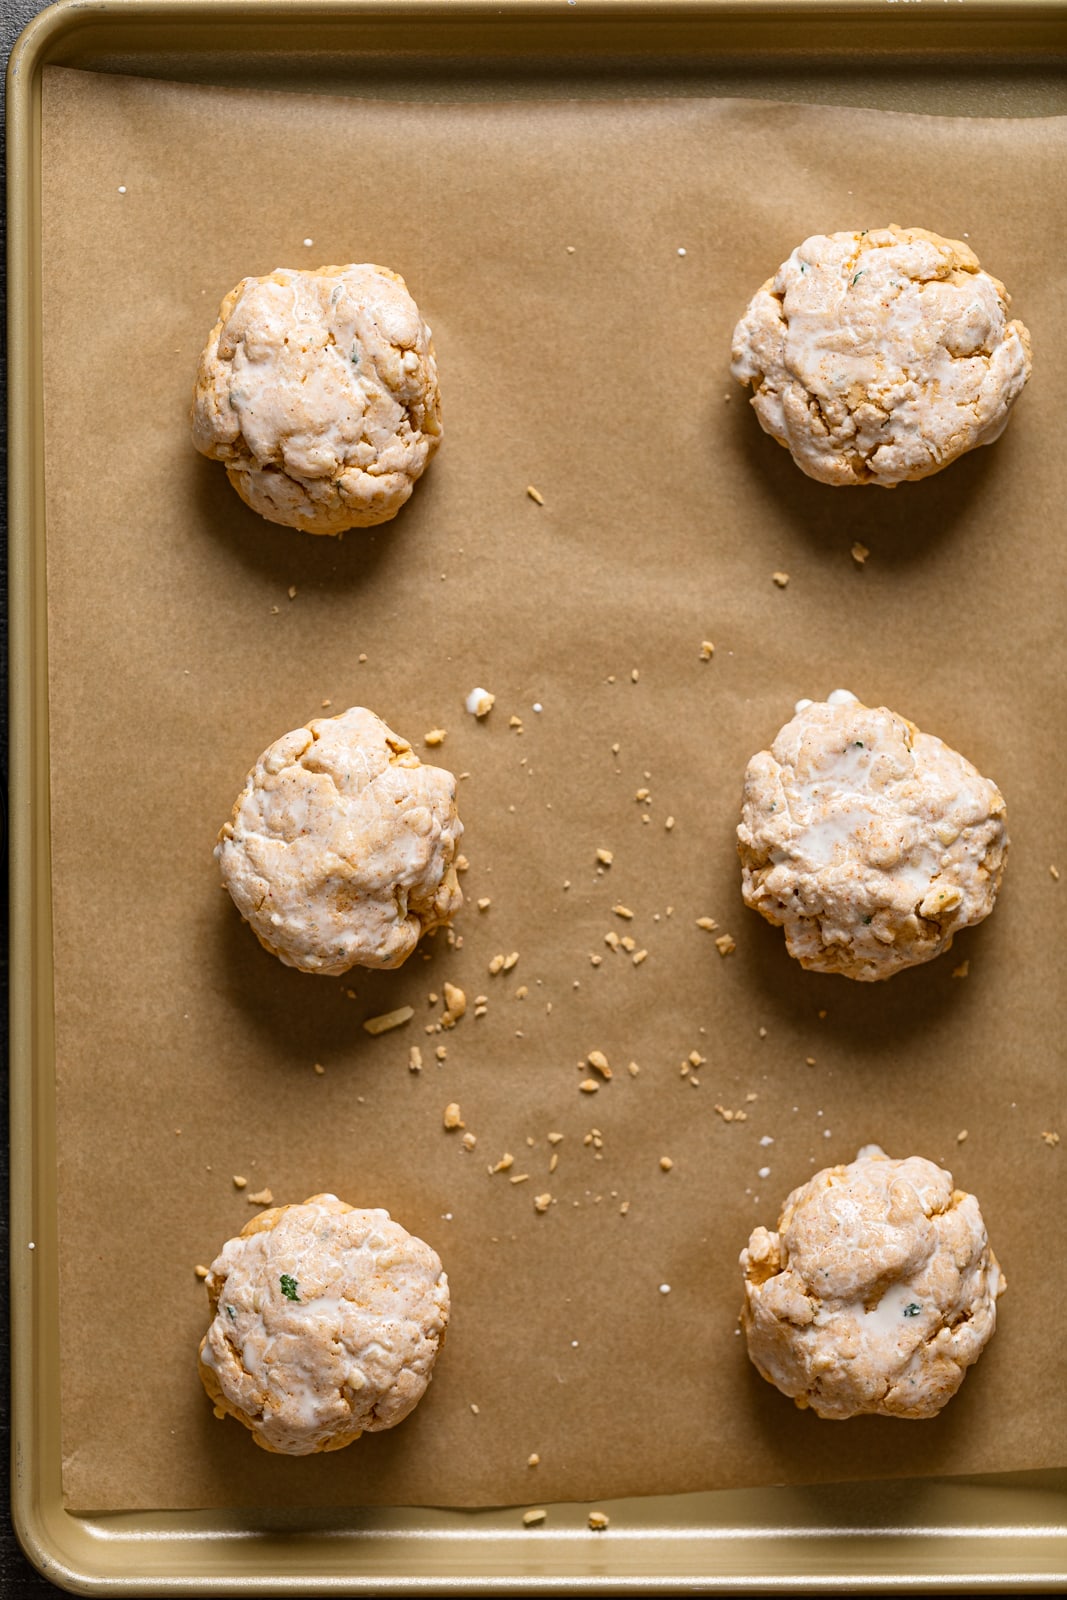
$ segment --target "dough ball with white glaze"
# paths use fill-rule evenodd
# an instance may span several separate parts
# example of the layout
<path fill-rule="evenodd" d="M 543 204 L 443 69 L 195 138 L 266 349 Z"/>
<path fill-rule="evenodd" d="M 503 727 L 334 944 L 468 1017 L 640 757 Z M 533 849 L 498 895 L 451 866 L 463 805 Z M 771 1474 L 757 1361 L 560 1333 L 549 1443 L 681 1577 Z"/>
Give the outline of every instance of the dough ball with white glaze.
<path fill-rule="evenodd" d="M 1031 372 L 1030 335 L 1021 321 L 1008 321 L 1010 298 L 1002 283 L 983 270 L 969 246 L 923 229 L 891 227 L 809 237 L 756 293 L 734 331 L 731 369 L 735 378 L 753 389 L 752 403 L 763 429 L 789 450 L 798 466 L 810 477 L 835 486 L 878 484 L 888 487 L 935 473 L 969 450 L 996 440 Z"/>
<path fill-rule="evenodd" d="M 868 708 L 847 690 L 835 690 L 826 702 L 801 701 L 770 747 L 752 758 L 745 773 L 741 822 L 737 830 L 744 902 L 785 931 L 787 950 L 807 969 L 868 981 L 881 980 L 948 950 L 957 932 L 984 919 L 993 909 L 1008 849 L 1004 800 L 996 786 L 953 749 L 887 708 Z"/>
<path fill-rule="evenodd" d="M 775 1232 L 756 1227 L 741 1257 L 745 1297 L 741 1317 L 751 1360 L 761 1375 L 798 1404 L 832 1420 L 868 1413 L 917 1419 L 935 1415 L 954 1394 L 996 1330 L 996 1300 L 1006 1287 L 975 1197 L 956 1188 L 951 1174 L 923 1158 L 891 1159 L 876 1145 L 869 1145 L 850 1164 L 824 1169 L 788 1196 Z"/>
<path fill-rule="evenodd" d="M 456 781 L 450 771 L 422 764 L 409 745 L 370 710 L 354 707 L 333 718 L 318 718 L 275 741 L 257 760 L 214 847 L 225 887 L 263 946 L 287 965 L 333 977 L 355 967 L 396 968 L 410 955 L 422 935 L 449 921 L 463 901 L 454 864 L 463 827 L 455 809 Z"/>
<path fill-rule="evenodd" d="M 326 1193 L 298 1205 L 279 1206 L 258 1214 L 221 1251 L 205 1279 L 214 1317 L 200 1347 L 198 1371 L 218 1416 L 232 1415 L 250 1429 L 257 1444 L 274 1453 L 302 1455 L 342 1448 L 364 1433 L 385 1430 L 402 1421 L 416 1406 L 428 1386 L 449 1318 L 449 1285 L 437 1253 L 379 1209 L 359 1210 Z"/>
<path fill-rule="evenodd" d="M 386 522 L 399 512 L 438 445 L 442 433 L 436 364 L 430 332 L 400 275 L 369 263 L 306 270 L 278 269 L 264 278 L 245 277 L 226 297 L 199 363 L 192 409 L 193 440 L 198 451 L 225 464 L 230 482 L 248 505 L 269 520 L 321 535 Z"/>

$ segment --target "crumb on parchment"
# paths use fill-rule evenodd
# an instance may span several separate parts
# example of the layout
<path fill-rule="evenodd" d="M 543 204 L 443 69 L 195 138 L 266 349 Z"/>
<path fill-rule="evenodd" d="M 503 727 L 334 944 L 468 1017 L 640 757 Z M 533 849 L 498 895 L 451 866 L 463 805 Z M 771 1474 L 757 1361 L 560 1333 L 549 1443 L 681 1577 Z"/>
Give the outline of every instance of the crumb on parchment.
<path fill-rule="evenodd" d="M 467 1007 L 467 1000 L 465 992 L 460 988 L 446 980 L 444 984 L 444 993 L 446 1009 L 442 1016 L 442 1024 L 446 1027 L 452 1027 L 465 1014 Z"/>
<path fill-rule="evenodd" d="M 714 1107 L 715 1112 L 727 1123 L 742 1122 L 747 1120 L 747 1114 L 743 1109 L 733 1110 L 720 1104 L 716 1103 Z"/>
<path fill-rule="evenodd" d="M 489 713 L 495 703 L 495 695 L 481 687 L 476 687 L 467 695 L 465 703 L 467 711 L 478 719 L 484 719 Z"/>
<path fill-rule="evenodd" d="M 402 1025 L 411 1019 L 414 1015 L 414 1009 L 410 1006 L 403 1006 L 390 1012 L 381 1014 L 364 1020 L 362 1025 L 365 1031 L 373 1035 L 378 1035 Z"/>

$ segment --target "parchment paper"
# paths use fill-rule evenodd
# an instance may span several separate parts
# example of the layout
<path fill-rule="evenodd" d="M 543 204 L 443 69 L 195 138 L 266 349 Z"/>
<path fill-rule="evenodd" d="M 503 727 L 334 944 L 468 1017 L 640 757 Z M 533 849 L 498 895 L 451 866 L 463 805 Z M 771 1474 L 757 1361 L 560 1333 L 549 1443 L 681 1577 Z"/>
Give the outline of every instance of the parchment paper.
<path fill-rule="evenodd" d="M 1059 372 L 1064 302 L 1063 123 L 955 120 L 742 102 L 406 106 L 146 82 L 51 70 L 44 87 L 44 219 L 52 783 L 66 1500 L 72 1508 L 539 1502 L 732 1485 L 1032 1468 L 1065 1460 L 1061 1223 L 1067 1150 L 1061 1070 L 1063 874 L 1064 478 Z M 921 485 L 848 492 L 809 483 L 760 429 L 727 371 L 731 327 L 751 292 L 807 233 L 892 221 L 966 237 L 1010 290 L 1035 342 L 1035 374 L 1003 439 Z M 743 768 L 805 696 L 845 685 L 960 747 L 1007 795 L 1014 847 L 996 915 L 939 961 L 874 987 L 803 973 L 779 934 L 742 907 L 733 834 Z M 944 1162 L 979 1199 L 1009 1284 L 994 1342 L 937 1421 L 820 1422 L 757 1378 L 737 1332 L 740 1249 L 797 1182 L 870 1141 Z M 384 529 L 319 540 L 261 522 L 190 445 L 186 417 L 197 356 L 224 293 L 244 274 L 355 259 L 401 270 L 435 331 L 445 406 L 445 444 L 399 520 Z M 247 1195 L 266 1186 L 281 1203 L 324 1190 L 389 1211 L 439 1249 L 452 1281 L 454 1319 L 427 1399 L 402 1427 L 325 1458 L 271 1459 L 235 1423 L 215 1421 L 195 1373 L 207 1299 L 193 1272 L 253 1215 Z M 368 704 L 417 745 L 435 725 L 449 730 L 436 759 L 458 771 L 469 868 L 454 949 L 442 934 L 398 972 L 325 980 L 287 970 L 261 950 L 218 886 L 213 839 L 258 752 L 329 704 Z M 431 1034 L 445 977 L 465 988 L 471 1008 L 454 1032 Z M 594 1047 L 610 1058 L 613 1081 L 586 1096 L 578 1063 Z M 408 1002 L 416 1019 L 374 1039 L 362 1020 Z M 476 684 L 498 697 L 484 725 L 462 707 Z M 447 1102 L 458 1101 L 475 1150 L 441 1126 Z M 641 965 L 603 942 L 612 928 L 649 953 Z M 722 958 L 699 918 L 711 915 L 738 947 Z M 491 978 L 490 958 L 515 951 L 514 970 Z"/>

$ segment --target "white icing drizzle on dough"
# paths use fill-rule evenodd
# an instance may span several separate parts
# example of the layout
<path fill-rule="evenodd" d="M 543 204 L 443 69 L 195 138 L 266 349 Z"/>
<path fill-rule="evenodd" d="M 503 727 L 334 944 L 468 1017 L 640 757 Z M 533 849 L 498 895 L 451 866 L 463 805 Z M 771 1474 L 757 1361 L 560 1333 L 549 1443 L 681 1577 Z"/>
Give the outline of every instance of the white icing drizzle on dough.
<path fill-rule="evenodd" d="M 340 1448 L 367 1432 L 390 1428 L 409 1414 L 426 1390 L 449 1317 L 449 1286 L 436 1253 L 379 1210 L 358 1210 L 324 1193 L 302 1204 L 261 1212 L 220 1252 L 205 1281 L 215 1313 L 200 1350 L 201 1377 L 219 1416 L 233 1415 L 251 1430 L 257 1444 L 272 1452 L 299 1455 Z"/>
<path fill-rule="evenodd" d="M 950 1174 L 921 1157 L 892 1160 L 876 1145 L 869 1145 L 848 1165 L 824 1169 L 788 1196 L 775 1232 L 757 1227 L 740 1259 L 745 1281 L 742 1323 L 752 1361 L 762 1375 L 803 1408 L 810 1406 L 822 1417 L 841 1419 L 864 1413 L 914 1418 L 932 1417 L 954 1393 L 996 1329 L 996 1300 L 1006 1286 L 974 1197 L 957 1189 Z"/>
<path fill-rule="evenodd" d="M 788 950 L 806 967 L 870 982 L 947 951 L 956 933 L 984 918 L 993 909 L 1008 846 L 1004 801 L 997 788 L 958 753 L 887 708 L 867 708 L 850 691 L 838 689 L 825 701 L 799 700 L 794 718 L 782 728 L 771 747 L 752 758 L 746 772 L 738 839 L 745 903 L 785 929 Z"/>

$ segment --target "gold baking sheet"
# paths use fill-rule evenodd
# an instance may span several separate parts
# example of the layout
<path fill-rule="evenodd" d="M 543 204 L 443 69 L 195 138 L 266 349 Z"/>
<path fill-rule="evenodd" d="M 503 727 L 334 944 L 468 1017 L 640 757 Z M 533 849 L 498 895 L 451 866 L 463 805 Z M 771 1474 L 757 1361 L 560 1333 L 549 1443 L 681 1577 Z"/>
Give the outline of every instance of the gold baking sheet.
<path fill-rule="evenodd" d="M 1030 650 L 1006 673 L 996 632 L 1019 630 L 1020 607 L 1005 591 L 989 599 L 987 575 L 1018 486 L 1025 483 L 1037 523 L 1055 526 L 1055 453 L 1040 450 L 1039 370 L 1013 427 L 996 448 L 928 484 L 879 499 L 847 527 L 825 527 L 826 492 L 803 482 L 733 399 L 720 351 L 746 294 L 806 230 L 768 190 L 760 135 L 810 152 L 808 117 L 852 114 L 710 106 L 538 107 L 538 139 L 508 110 L 417 115 L 438 147 L 444 139 L 454 162 L 445 178 L 419 173 L 417 221 L 389 222 L 385 248 L 331 248 L 329 205 L 322 196 L 304 201 L 316 214 L 299 237 L 316 235 L 315 258 L 383 258 L 404 271 L 433 324 L 446 386 L 446 445 L 414 500 L 391 531 L 348 537 L 339 548 L 265 528 L 233 499 L 219 473 L 155 430 L 173 400 L 184 408 L 187 371 L 145 370 L 138 271 L 155 279 L 173 255 L 176 278 L 187 220 L 176 238 L 160 214 L 184 213 L 157 179 L 156 208 L 115 219 L 108 211 L 87 230 L 102 263 L 120 260 L 123 293 L 105 304 L 84 236 L 72 243 L 71 260 L 89 280 L 117 394 L 126 351 L 138 362 L 139 429 L 153 472 L 150 534 L 130 504 L 133 464 L 111 459 L 114 415 L 102 417 L 95 446 L 83 397 L 97 382 L 76 287 L 70 307 L 48 305 L 48 439 L 64 435 L 77 408 L 82 447 L 107 466 L 98 486 L 52 481 L 49 505 L 57 956 L 78 956 L 75 862 L 81 867 L 85 833 L 125 841 L 143 825 L 156 777 L 124 762 L 122 788 L 108 792 L 101 776 L 121 742 L 149 728 L 162 773 L 218 789 L 205 850 L 196 805 L 184 797 L 169 813 L 152 860 L 122 852 L 126 875 L 114 910 L 127 910 L 166 883 L 167 917 L 137 920 L 135 964 L 112 952 L 73 984 L 60 982 L 59 1069 L 67 1301 L 77 1295 L 80 1340 L 91 1326 L 109 1404 L 130 1411 L 116 1324 L 94 1306 L 97 1272 L 78 1258 L 79 1214 L 88 1237 L 90 1217 L 121 1207 L 137 1214 L 127 1240 L 140 1240 L 148 1295 L 161 1293 L 153 1274 L 185 1273 L 189 1323 L 169 1326 L 162 1337 L 175 1360 L 164 1381 L 174 1431 L 167 1476 L 183 1450 L 181 1425 L 201 1456 L 216 1452 L 242 1491 L 233 1503 L 270 1503 L 273 1489 L 255 1473 L 322 1463 L 270 1463 L 250 1454 L 247 1439 L 203 1416 L 198 1393 L 183 1425 L 173 1395 L 183 1386 L 182 1364 L 203 1325 L 192 1260 L 206 1258 L 249 1214 L 230 1172 L 250 1169 L 278 1198 L 299 1198 L 325 1181 L 302 1174 L 322 1159 L 322 1128 L 302 1128 L 315 1092 L 333 1092 L 324 1122 L 342 1127 L 326 1186 L 373 1203 L 376 1199 L 432 1240 L 449 1266 L 458 1316 L 425 1407 L 393 1437 L 371 1441 L 377 1485 L 335 1480 L 323 1494 L 279 1478 L 277 1504 L 456 1498 L 421 1485 L 464 1474 L 473 1500 L 581 1497 L 764 1478 L 862 1475 L 836 1437 L 820 1462 L 814 1425 L 754 1379 L 732 1341 L 725 1371 L 659 1374 L 642 1362 L 640 1381 L 669 1446 L 666 1475 L 642 1430 L 635 1447 L 611 1429 L 626 1423 L 635 1282 L 658 1289 L 659 1272 L 649 1273 L 664 1180 L 641 1172 L 660 1133 L 685 1153 L 668 1179 L 680 1189 L 678 1217 L 713 1213 L 724 1189 L 739 1197 L 752 1183 L 757 1128 L 724 1124 L 711 1105 L 759 1092 L 775 1139 L 773 1171 L 792 1160 L 761 1211 L 752 1193 L 731 1220 L 719 1215 L 667 1269 L 670 1298 L 654 1298 L 650 1316 L 673 1315 L 672 1347 L 706 1338 L 707 1304 L 694 1289 L 701 1276 L 732 1340 L 738 1234 L 752 1220 L 772 1221 L 778 1200 L 815 1160 L 847 1159 L 862 1138 L 880 1136 L 892 1149 L 921 1122 L 939 1142 L 924 1152 L 950 1161 L 960 1181 L 978 1190 L 1014 1291 L 1028 1243 L 1006 1207 L 996 1208 L 1021 1158 L 1032 1166 L 1036 1215 L 1056 1204 L 1039 1132 L 1056 1120 L 1031 1043 L 1052 1032 L 1049 977 L 1038 953 L 1049 936 L 1033 897 L 1050 893 L 1054 838 L 1043 838 L 1025 883 L 1026 857 L 1020 839 L 1027 805 L 1037 817 L 1056 779 L 1051 760 L 1034 775 L 1035 723 L 1027 724 L 1056 670 L 1051 603 L 1057 555 L 1029 540 Z M 847 681 L 862 694 L 883 697 L 970 753 L 1006 789 L 1016 844 L 1003 902 L 975 944 L 968 983 L 949 986 L 951 960 L 898 982 L 910 984 L 907 1053 L 902 1062 L 878 1039 L 879 1077 L 892 1070 L 892 1090 L 864 1081 L 862 1105 L 841 1088 L 860 1041 L 900 1026 L 899 1004 L 888 1013 L 889 990 L 847 994 L 844 985 L 790 971 L 776 934 L 740 914 L 729 833 L 743 764 L 786 715 L 795 694 Z M 281 972 L 236 924 L 214 887 L 209 841 L 247 766 L 264 742 L 332 700 L 371 703 L 417 742 L 421 726 L 449 725 L 443 756 L 462 771 L 471 897 L 491 893 L 493 906 L 484 921 L 465 915 L 462 951 L 441 951 L 428 966 L 336 986 Z M 993 1346 L 926 1448 L 926 1470 L 973 1471 L 1056 1460 L 1041 1453 L 1043 1414 L 1050 1438 L 1063 1426 L 1033 1383 L 1029 1440 L 995 1440 L 983 1455 L 980 1396 L 1011 1420 L 1027 1359 L 1011 1341 L 1011 1293 Z M 490 988 L 490 1015 L 446 1038 L 449 1060 L 413 1081 L 404 1070 L 409 1039 L 365 1040 L 358 1018 L 409 997 L 431 1018 L 425 993 L 446 975 L 478 989 L 477 975 L 497 948 L 519 948 L 521 979 L 554 1007 L 530 1025 L 530 998 L 508 1001 Z M 529 1187 L 501 1191 L 439 1128 L 443 1100 L 459 1098 L 480 1146 L 496 1135 L 502 1150 L 536 1137 L 543 1164 L 548 1125 L 566 1130 L 571 1169 L 547 1218 L 534 1218 Z M 119 1444 L 152 1506 L 168 1502 L 158 1492 L 160 1455 L 137 1429 L 152 1413 L 152 1394 L 103 1450 L 91 1423 L 97 1381 L 66 1390 L 68 1482 L 99 1471 Z M 900 657 L 900 613 L 887 614 L 886 590 L 912 607 L 949 581 L 962 611 L 977 612 L 989 648 L 982 660 L 960 659 L 941 623 L 942 675 Z M 213 249 L 245 256 L 258 224 L 269 234 L 254 265 L 220 263 L 220 281 L 189 311 L 168 293 L 168 329 L 196 356 L 220 293 L 243 272 L 301 258 L 277 253 L 284 240 L 246 215 L 197 221 L 198 239 L 217 229 Z M 190 110 L 179 141 L 192 156 L 218 127 L 211 94 L 110 81 L 98 97 L 137 134 L 126 146 L 123 183 L 135 195 L 130 156 L 152 163 L 150 100 L 175 95 Z M 973 216 L 938 223 L 945 232 L 970 232 L 988 266 L 1005 278 L 1039 343 L 1043 281 L 1050 269 L 1000 202 L 990 243 L 971 224 Z M 500 224 L 481 211 L 478 236 L 450 253 L 444 221 L 483 155 L 520 139 L 527 171 Z M 722 240 L 730 193 L 709 183 L 686 144 L 707 146 L 709 120 L 719 163 L 734 119 L 746 129 L 735 141 L 766 215 L 741 239 Z M 559 1386 L 565 1390 L 566 1428 L 539 1401 L 550 1376 L 560 1381 L 529 1310 L 531 1287 L 559 1284 L 567 1266 L 571 1311 L 550 1303 L 540 1329 L 568 1328 L 579 1340 L 575 1367 Z M 662 169 L 693 179 L 692 206 L 622 226 L 619 169 L 662 194 Z M 650 956 L 641 968 L 590 967 L 617 898 L 635 906 Z M 52 197 L 45 182 L 45 242 L 61 240 L 98 177 L 101 145 Z M 594 1043 L 617 1061 L 642 1060 L 637 1080 L 616 1077 L 591 1108 L 577 1093 L 576 1058 Z M 269 1117 L 248 1130 L 241 1148 L 219 1149 L 219 1129 L 241 1121 L 227 1085 L 250 1075 L 269 1100 Z M 153 1111 L 137 1115 L 136 1170 L 101 1188 L 101 1169 L 116 1164 L 130 1125 L 115 1121 L 115 1107 L 147 1090 Z M 981 1053 L 1001 1062 L 977 1084 L 961 1084 L 957 1066 L 939 1120 L 931 1063 Z M 541 1433 L 528 1443 L 553 1467 L 526 1492 L 526 1441 L 516 1449 L 516 1372 Z M 723 963 L 692 924 L 710 911 L 738 939 L 739 952 Z M 483 729 L 462 712 L 461 697 L 476 680 L 498 692 L 498 707 Z M 586 268 L 581 295 L 571 295 L 558 328 L 536 311 L 558 302 L 563 270 Z M 914 1472 L 913 1450 L 892 1461 L 891 1425 L 874 1424 L 879 1472 Z M 486 1282 L 493 1232 L 474 1231 L 464 1248 L 461 1198 L 495 1231 L 503 1266 Z M 90 559 L 94 495 L 107 501 L 107 569 Z M 1003 126 L 967 124 L 959 149 L 1002 150 Z M 517 257 L 531 287 L 531 316 L 521 317 L 504 286 Z M 605 153 L 586 152 L 577 172 L 568 156 L 577 125 L 594 123 Z M 636 314 L 654 321 L 656 371 L 650 375 L 644 348 L 630 349 Z M 719 1439 L 683 1443 L 693 1412 L 706 1407 L 721 1428 Z M 86 1076 L 86 1043 L 105 1004 L 117 1018 Z M 188 914 L 197 928 L 197 950 L 175 964 L 174 920 Z M 692 363 L 709 376 L 704 416 L 691 403 L 691 381 L 668 378 Z M 508 610 L 507 638 L 493 637 L 484 596 L 494 587 Z M 647 485 L 666 453 L 692 453 L 696 470 L 666 464 L 669 493 Z M 435 1464 L 430 1415 L 449 1418 L 447 1472 Z M 694 1091 L 677 1075 L 688 1047 L 710 1058 Z M 284 103 L 291 124 L 318 129 L 323 103 Z M 111 1502 L 96 1487 L 81 1503 L 99 1509 L 140 1503 L 129 1498 L 120 1475 Z M 924 549 L 915 513 L 896 508 L 921 502 L 942 529 Z M 64 1005 L 83 1003 L 76 1052 L 64 1050 Z M 211 990 L 199 1014 L 185 1005 L 171 1036 L 162 1021 L 193 991 Z M 249 146 L 264 146 L 253 97 L 240 99 Z M 595 842 L 617 851 L 611 873 L 597 882 L 590 865 Z M 97 661 L 96 686 L 75 684 L 63 660 Z M 664 1014 L 649 1018 L 649 994 L 640 985 L 660 967 Z M 613 450 L 599 444 L 592 468 L 579 424 L 599 425 Z M 865 537 L 873 560 L 859 574 L 846 553 L 853 537 Z M 518 1456 L 517 1493 L 492 1457 L 494 1447 Z M 1052 124 L 1030 125 L 1038 160 L 1057 160 L 1046 139 Z M 719 1398 L 746 1389 L 739 1434 Z M 654 795 L 647 826 L 632 795 L 645 774 Z M 828 619 L 849 618 L 849 645 L 822 638 Z M 708 750 L 726 751 L 710 793 L 702 772 Z M 477 441 L 481 467 L 455 463 L 464 436 Z M 61 140 L 65 120 L 46 99 L 47 139 Z M 490 1354 L 503 1347 L 510 1363 L 495 1391 Z M 603 1162 L 580 1143 L 596 1125 L 604 1134 Z M 405 1147 L 412 1170 L 398 1178 L 389 1147 Z M 467 287 L 453 300 L 436 290 L 448 273 Z M 781 228 L 780 248 L 757 250 L 759 233 Z M 584 858 L 562 813 L 581 815 Z M 699 639 L 716 638 L 716 660 L 698 662 Z M 439 666 L 428 676 L 419 640 L 431 641 Z M 88 100 L 67 119 L 82 141 Z M 238 1008 L 241 1029 L 231 1038 L 219 1018 Z M 770 570 L 787 566 L 790 588 L 774 591 Z M 811 685 L 812 639 L 827 681 Z M 652 395 L 644 409 L 621 406 L 615 396 Z M 536 197 L 550 192 L 552 239 Z M 123 595 L 149 591 L 132 619 Z M 969 1123 L 968 1145 L 955 1151 L 956 1122 Z M 818 1143 L 817 1111 L 830 1121 L 831 1140 Z M 477 1340 L 461 1341 L 463 1321 L 476 1316 Z M 109 939 L 123 940 L 121 914 L 109 917 Z M 497 913 L 512 899 L 523 913 L 507 923 Z M 301 702 L 278 723 L 279 695 Z M 513 709 L 524 717 L 524 734 L 503 725 Z M 345 107 L 368 139 L 366 111 Z M 560 570 L 579 573 L 580 591 L 560 582 Z M 545 496 L 544 508 L 524 496 L 532 481 Z M 376 1194 L 354 1196 L 346 1171 Z M 826 173 L 799 173 L 826 193 Z M 1016 803 L 1010 772 L 1027 772 Z M 996 175 L 969 181 L 996 194 Z M 669 837 L 661 825 L 668 809 L 679 818 Z M 849 226 L 843 209 L 819 226 Z M 194 484 L 195 517 L 180 511 Z M 136 978 L 137 1005 L 119 997 Z M 806 1004 L 817 989 L 825 1021 Z M 252 1028 L 255 1049 L 243 1051 L 240 1035 Z M 103 677 L 120 679 L 109 705 Z M 758 491 L 759 522 L 744 513 Z M 88 771 L 75 772 L 64 738 Z M 608 1203 L 631 1200 L 625 1220 Z M 965 569 L 956 558 L 966 525 Z M 1013 183 L 1025 187 L 1012 149 Z"/>

